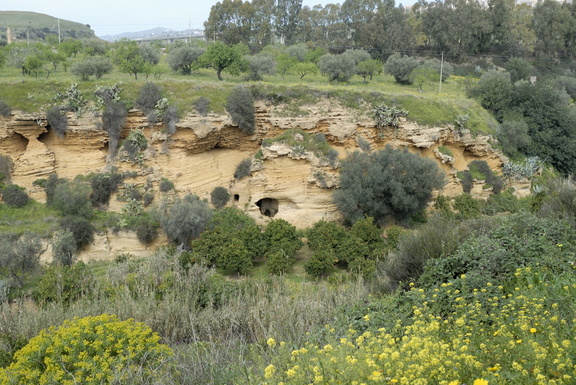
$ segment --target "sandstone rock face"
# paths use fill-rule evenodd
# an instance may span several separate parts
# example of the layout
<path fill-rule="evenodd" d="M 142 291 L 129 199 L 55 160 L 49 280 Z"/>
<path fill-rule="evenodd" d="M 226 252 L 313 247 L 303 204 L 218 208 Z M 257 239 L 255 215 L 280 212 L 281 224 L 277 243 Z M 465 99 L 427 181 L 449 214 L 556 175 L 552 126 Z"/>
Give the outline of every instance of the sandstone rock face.
<path fill-rule="evenodd" d="M 268 198 L 277 202 L 277 210 L 272 217 L 285 219 L 302 229 L 321 219 L 338 220 L 340 216 L 332 201 L 332 191 L 338 184 L 337 162 L 331 165 L 325 159 L 310 152 L 297 152 L 288 146 L 277 143 L 267 147 L 261 147 L 263 139 L 276 137 L 289 129 L 299 129 L 311 133 L 324 133 L 326 138 L 342 159 L 350 152 L 359 150 L 359 137 L 374 150 L 381 149 L 388 145 L 407 148 L 411 151 L 436 160 L 447 176 L 448 183 L 441 193 L 450 197 L 463 192 L 455 173 L 466 169 L 469 162 L 478 159 L 487 161 L 493 169 L 498 170 L 507 159 L 490 145 L 490 138 L 459 131 L 450 126 L 440 127 L 424 127 L 404 120 L 398 129 L 379 130 L 372 119 L 340 106 L 331 101 L 319 101 L 316 105 L 305 106 L 300 117 L 285 117 L 281 107 L 257 104 L 257 128 L 253 135 L 244 134 L 232 124 L 228 116 L 212 114 L 204 117 L 190 113 L 180 120 L 174 135 L 168 139 L 160 124 L 150 125 L 142 114 L 136 110 L 130 111 L 122 134 L 125 138 L 132 129 L 141 129 L 150 144 L 140 165 L 108 159 L 108 136 L 101 128 L 101 117 L 97 114 L 88 114 L 81 118 L 69 116 L 67 134 L 61 139 L 50 128 L 43 114 L 26 114 L 16 113 L 10 118 L 0 118 L 0 152 L 11 157 L 14 163 L 13 182 L 26 188 L 33 198 L 41 201 L 45 199 L 43 190 L 32 185 L 33 181 L 55 172 L 61 177 L 71 178 L 108 169 L 113 165 L 124 171 L 133 171 L 136 175 L 127 181 L 134 185 L 152 184 L 159 197 L 158 185 L 162 178 L 170 179 L 179 193 L 192 193 L 209 200 L 211 191 L 218 186 L 226 187 L 233 198 L 230 203 L 246 211 L 261 223 L 271 220 L 270 211 L 262 210 L 258 203 Z M 107 259 L 111 254 L 126 252 L 137 254 L 146 252 L 133 235 L 101 235 L 87 254 Z M 251 175 L 241 180 L 234 180 L 234 172 L 238 164 L 245 158 L 254 158 Z M 113 199 L 110 204 L 110 210 L 120 211 L 124 203 Z M 440 145 L 450 150 L 451 157 L 439 152 Z"/>

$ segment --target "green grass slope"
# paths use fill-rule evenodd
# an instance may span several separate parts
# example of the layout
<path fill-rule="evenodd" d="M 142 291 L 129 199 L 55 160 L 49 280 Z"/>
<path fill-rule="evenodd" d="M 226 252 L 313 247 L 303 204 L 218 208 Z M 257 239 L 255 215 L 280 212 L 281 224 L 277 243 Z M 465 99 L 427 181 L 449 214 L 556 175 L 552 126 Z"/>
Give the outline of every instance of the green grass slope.
<path fill-rule="evenodd" d="M 0 29 L 0 41 L 7 41 L 7 36 L 6 27 L 10 27 L 12 31 L 12 37 L 16 40 L 27 40 L 27 32 L 29 28 L 31 40 L 43 40 L 46 35 L 51 34 L 58 35 L 58 18 L 48 15 L 34 12 L 12 11 L 0 11 L 0 24 L 3 28 Z M 90 26 L 68 20 L 60 19 L 60 29 L 62 38 L 77 38 L 82 39 L 95 37 L 94 32 L 90 28 Z"/>

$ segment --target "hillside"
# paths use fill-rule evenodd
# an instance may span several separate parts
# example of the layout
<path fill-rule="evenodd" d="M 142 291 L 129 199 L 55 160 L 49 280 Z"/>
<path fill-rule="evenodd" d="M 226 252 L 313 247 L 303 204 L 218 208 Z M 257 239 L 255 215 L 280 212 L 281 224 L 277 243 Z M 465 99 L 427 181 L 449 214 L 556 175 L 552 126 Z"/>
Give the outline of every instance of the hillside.
<path fill-rule="evenodd" d="M 0 11 L 0 41 L 8 41 L 6 26 L 10 28 L 13 41 L 26 41 L 28 37 L 31 41 L 40 40 L 44 40 L 46 36 L 52 34 L 58 36 L 58 18 L 44 14 L 31 12 L 13 11 Z M 70 38 L 81 39 L 95 38 L 94 31 L 87 25 L 67 20 L 60 19 L 60 30 L 62 39 Z M 29 31 L 29 36 L 26 35 Z"/>

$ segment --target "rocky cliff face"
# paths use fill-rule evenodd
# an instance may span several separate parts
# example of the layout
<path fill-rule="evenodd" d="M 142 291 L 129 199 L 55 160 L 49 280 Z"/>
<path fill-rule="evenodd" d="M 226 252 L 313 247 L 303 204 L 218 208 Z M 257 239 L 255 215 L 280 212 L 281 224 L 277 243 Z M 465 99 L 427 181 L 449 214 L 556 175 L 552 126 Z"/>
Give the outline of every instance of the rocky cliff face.
<path fill-rule="evenodd" d="M 189 114 L 178 123 L 176 133 L 168 139 L 159 125 L 150 126 L 143 115 L 136 110 L 130 111 L 122 136 L 126 137 L 131 129 L 141 129 L 150 143 L 140 165 L 108 160 L 108 137 L 100 127 L 100 116 L 91 114 L 78 119 L 70 114 L 68 131 L 63 138 L 57 137 L 46 121 L 44 114 L 24 114 L 16 112 L 9 118 L 0 118 L 0 152 L 11 157 L 14 164 L 12 181 L 26 188 L 33 198 L 44 201 L 44 191 L 33 185 L 33 181 L 55 172 L 61 177 L 71 178 L 116 166 L 120 169 L 135 171 L 137 175 L 129 183 L 136 184 L 152 183 L 156 192 L 161 178 L 170 179 L 180 193 L 193 193 L 208 199 L 211 191 L 218 186 L 226 187 L 233 197 L 232 204 L 244 209 L 262 223 L 267 220 L 269 215 L 285 219 L 299 227 L 305 227 L 320 219 L 334 220 L 340 218 L 331 198 L 333 188 L 337 185 L 337 169 L 310 153 L 306 153 L 278 144 L 261 149 L 262 140 L 280 135 L 287 129 L 301 129 L 311 133 L 323 133 L 342 159 L 348 153 L 359 149 L 358 142 L 369 143 L 372 149 L 380 149 L 388 145 L 407 148 L 411 151 L 436 160 L 447 175 L 449 182 L 441 193 L 445 195 L 456 195 L 462 192 L 455 173 L 466 169 L 469 162 L 476 159 L 486 160 L 497 171 L 506 159 L 490 145 L 490 138 L 481 136 L 472 137 L 467 131 L 459 131 L 450 126 L 442 127 L 424 127 L 404 121 L 399 128 L 382 131 L 376 128 L 373 120 L 325 100 L 303 109 L 302 117 L 282 117 L 278 107 L 259 105 L 257 109 L 257 128 L 254 135 L 246 135 L 233 125 L 228 116 L 216 115 L 201 116 Z M 237 165 L 244 159 L 253 157 L 260 148 L 261 153 L 253 164 L 251 175 L 237 182 L 233 176 Z M 123 203 L 113 199 L 110 206 L 111 210 L 120 210 Z M 445 155 L 437 149 L 441 146 L 449 149 L 453 156 Z"/>

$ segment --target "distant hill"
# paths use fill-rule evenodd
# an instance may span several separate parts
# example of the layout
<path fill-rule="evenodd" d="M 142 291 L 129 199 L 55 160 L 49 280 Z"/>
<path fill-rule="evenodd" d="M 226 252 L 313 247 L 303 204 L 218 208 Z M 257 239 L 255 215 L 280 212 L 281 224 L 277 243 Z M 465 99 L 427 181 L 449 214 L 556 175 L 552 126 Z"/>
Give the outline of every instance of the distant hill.
<path fill-rule="evenodd" d="M 52 34 L 58 36 L 58 18 L 44 14 L 31 12 L 15 11 L 0 11 L 0 42 L 7 42 L 7 27 L 10 28 L 13 41 L 26 41 L 28 38 L 33 41 L 38 40 L 44 40 L 47 35 Z M 95 38 L 94 31 L 87 25 L 67 20 L 60 19 L 60 31 L 62 39 L 70 38 L 81 39 L 86 39 Z"/>
<path fill-rule="evenodd" d="M 189 29 L 181 31 L 172 30 L 167 28 L 158 27 L 152 29 L 136 32 L 126 32 L 121 34 L 100 36 L 99 38 L 108 41 L 113 42 L 121 39 L 140 40 L 146 40 L 167 38 L 186 37 L 203 37 L 203 30 L 199 29 Z"/>

